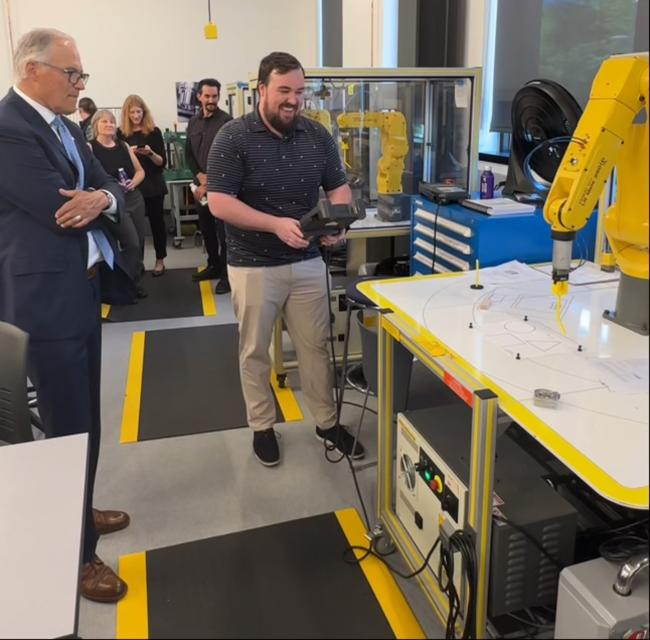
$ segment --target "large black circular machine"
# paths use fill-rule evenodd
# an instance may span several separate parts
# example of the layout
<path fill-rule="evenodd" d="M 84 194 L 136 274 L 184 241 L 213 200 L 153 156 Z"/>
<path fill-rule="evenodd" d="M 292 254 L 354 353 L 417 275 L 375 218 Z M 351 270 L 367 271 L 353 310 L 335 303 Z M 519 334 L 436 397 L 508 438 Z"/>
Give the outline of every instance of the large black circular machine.
<path fill-rule="evenodd" d="M 527 82 L 514 96 L 511 109 L 512 139 L 508 172 L 503 194 L 527 202 L 542 202 L 552 183 L 582 113 L 582 109 L 572 95 L 563 87 L 554 81 L 541 79 Z"/>

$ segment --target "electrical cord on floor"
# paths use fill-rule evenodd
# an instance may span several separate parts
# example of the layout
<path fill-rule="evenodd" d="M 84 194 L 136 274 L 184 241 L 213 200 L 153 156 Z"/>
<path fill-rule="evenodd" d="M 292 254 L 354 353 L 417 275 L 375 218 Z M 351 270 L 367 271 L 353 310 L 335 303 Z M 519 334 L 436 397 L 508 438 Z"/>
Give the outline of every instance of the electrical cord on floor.
<path fill-rule="evenodd" d="M 368 547 L 356 545 L 352 545 L 345 549 L 343 553 L 344 562 L 351 565 L 359 564 L 368 557 L 371 556 L 379 560 L 394 574 L 404 579 L 411 579 L 421 573 L 427 568 L 430 559 L 440 542 L 440 538 L 437 538 L 427 554 L 422 564 L 417 569 L 410 573 L 406 574 L 391 565 L 384 557 L 391 554 L 381 554 L 373 548 L 375 543 L 373 540 Z M 356 551 L 363 552 L 364 555 L 358 558 L 354 555 L 352 559 L 347 557 L 350 553 Z M 437 574 L 435 579 L 439 582 Z"/>
<path fill-rule="evenodd" d="M 377 558 L 393 573 L 404 579 L 412 579 L 421 573 L 427 568 L 430 559 L 440 542 L 439 536 L 430 549 L 420 567 L 407 575 L 394 567 L 383 557 L 390 554 L 382 554 L 373 548 L 376 542 L 372 539 L 368 547 L 353 545 L 349 546 L 343 553 L 343 560 L 348 564 L 358 564 L 370 556 Z M 340 388 L 338 384 L 335 385 L 335 397 L 337 408 L 337 424 L 339 424 L 341 408 L 343 404 L 357 407 L 362 409 L 357 427 L 355 431 L 352 450 L 354 450 L 358 441 L 366 409 L 376 415 L 376 411 L 368 409 L 369 385 L 366 389 L 363 405 L 342 400 L 342 396 L 345 385 L 345 370 L 341 375 L 342 380 Z M 349 455 L 342 453 L 336 458 L 331 458 L 329 454 L 338 449 L 338 443 L 325 443 L 325 456 L 328 461 L 336 464 L 345 459 L 348 463 L 352 475 L 355 488 L 362 509 L 367 531 L 371 530 L 370 521 L 360 488 L 356 471 Z M 471 558 L 467 566 L 471 567 L 469 576 L 471 605 L 473 608 L 473 600 L 475 577 L 475 563 L 472 547 Z M 329 324 L 330 340 L 330 347 L 334 380 L 337 380 L 333 329 L 331 320 Z M 329 305 L 331 300 L 331 290 L 329 276 L 329 252 L 325 249 L 324 256 L 326 267 L 326 286 Z M 468 614 L 467 629 L 471 628 L 473 617 L 473 612 Z M 354 555 L 355 551 L 359 551 L 363 554 L 358 558 Z M 434 573 L 436 580 L 440 585 L 440 578 Z M 452 628 L 455 628 L 456 612 Z M 349 553 L 353 554 L 352 559 L 348 558 Z M 456 543 L 462 547 L 463 541 Z M 453 569 L 453 552 L 452 554 L 452 571 Z M 332 314 L 330 307 L 330 320 Z M 464 534 L 459 530 L 458 534 Z M 453 585 L 453 579 L 449 582 Z M 463 637 L 474 637 L 469 635 Z"/>

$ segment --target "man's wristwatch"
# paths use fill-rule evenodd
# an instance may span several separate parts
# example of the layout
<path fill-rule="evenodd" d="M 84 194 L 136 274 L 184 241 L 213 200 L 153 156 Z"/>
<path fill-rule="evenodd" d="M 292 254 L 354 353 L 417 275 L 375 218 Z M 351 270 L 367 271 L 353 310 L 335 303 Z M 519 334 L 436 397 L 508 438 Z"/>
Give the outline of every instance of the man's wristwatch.
<path fill-rule="evenodd" d="M 107 190 L 102 189 L 98 190 L 105 195 L 106 200 L 106 204 L 103 208 L 103 210 L 109 209 L 113 204 L 113 199 L 111 195 Z"/>

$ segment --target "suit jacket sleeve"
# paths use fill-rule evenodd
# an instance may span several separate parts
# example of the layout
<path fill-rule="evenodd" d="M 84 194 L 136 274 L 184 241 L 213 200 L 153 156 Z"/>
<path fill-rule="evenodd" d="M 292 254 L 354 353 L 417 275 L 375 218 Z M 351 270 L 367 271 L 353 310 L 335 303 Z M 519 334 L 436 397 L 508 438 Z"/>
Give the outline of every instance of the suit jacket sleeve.
<path fill-rule="evenodd" d="M 38 223 L 59 234 L 85 234 L 88 228 L 76 229 L 70 228 L 62 229 L 56 224 L 54 213 L 69 199 L 59 193 L 59 189 L 70 189 L 63 177 L 44 152 L 42 147 L 28 129 L 0 126 L 0 147 L 2 151 L 0 159 L 0 171 L 3 182 L 3 194 L 14 207 L 35 218 Z M 117 199 L 118 209 L 123 208 L 124 199 L 118 184 L 104 172 L 99 163 L 91 153 L 84 140 L 79 146 L 87 173 L 85 185 L 109 190 Z M 96 223 L 91 223 L 90 228 Z M 82 135 L 80 129 L 78 135 Z"/>

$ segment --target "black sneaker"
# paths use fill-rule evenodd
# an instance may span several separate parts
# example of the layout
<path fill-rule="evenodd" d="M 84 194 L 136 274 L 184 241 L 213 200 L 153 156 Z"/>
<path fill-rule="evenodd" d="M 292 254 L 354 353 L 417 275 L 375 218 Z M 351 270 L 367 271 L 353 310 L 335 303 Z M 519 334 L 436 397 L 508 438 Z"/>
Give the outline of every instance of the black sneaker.
<path fill-rule="evenodd" d="M 218 295 L 230 293 L 231 289 L 228 278 L 221 278 L 217 284 L 215 288 L 215 293 Z"/>
<path fill-rule="evenodd" d="M 206 280 L 215 279 L 219 278 L 221 274 L 219 269 L 213 266 L 209 266 L 202 271 L 192 274 L 192 281 L 196 282 Z"/>
<path fill-rule="evenodd" d="M 253 449 L 256 457 L 264 466 L 276 466 L 280 461 L 280 455 L 276 435 L 273 428 L 263 430 L 254 432 Z"/>
<path fill-rule="evenodd" d="M 316 437 L 320 440 L 336 447 L 337 450 L 355 460 L 363 459 L 365 455 L 365 449 L 358 440 L 354 447 L 354 438 L 347 430 L 345 426 L 338 425 L 326 430 L 316 427 Z"/>

